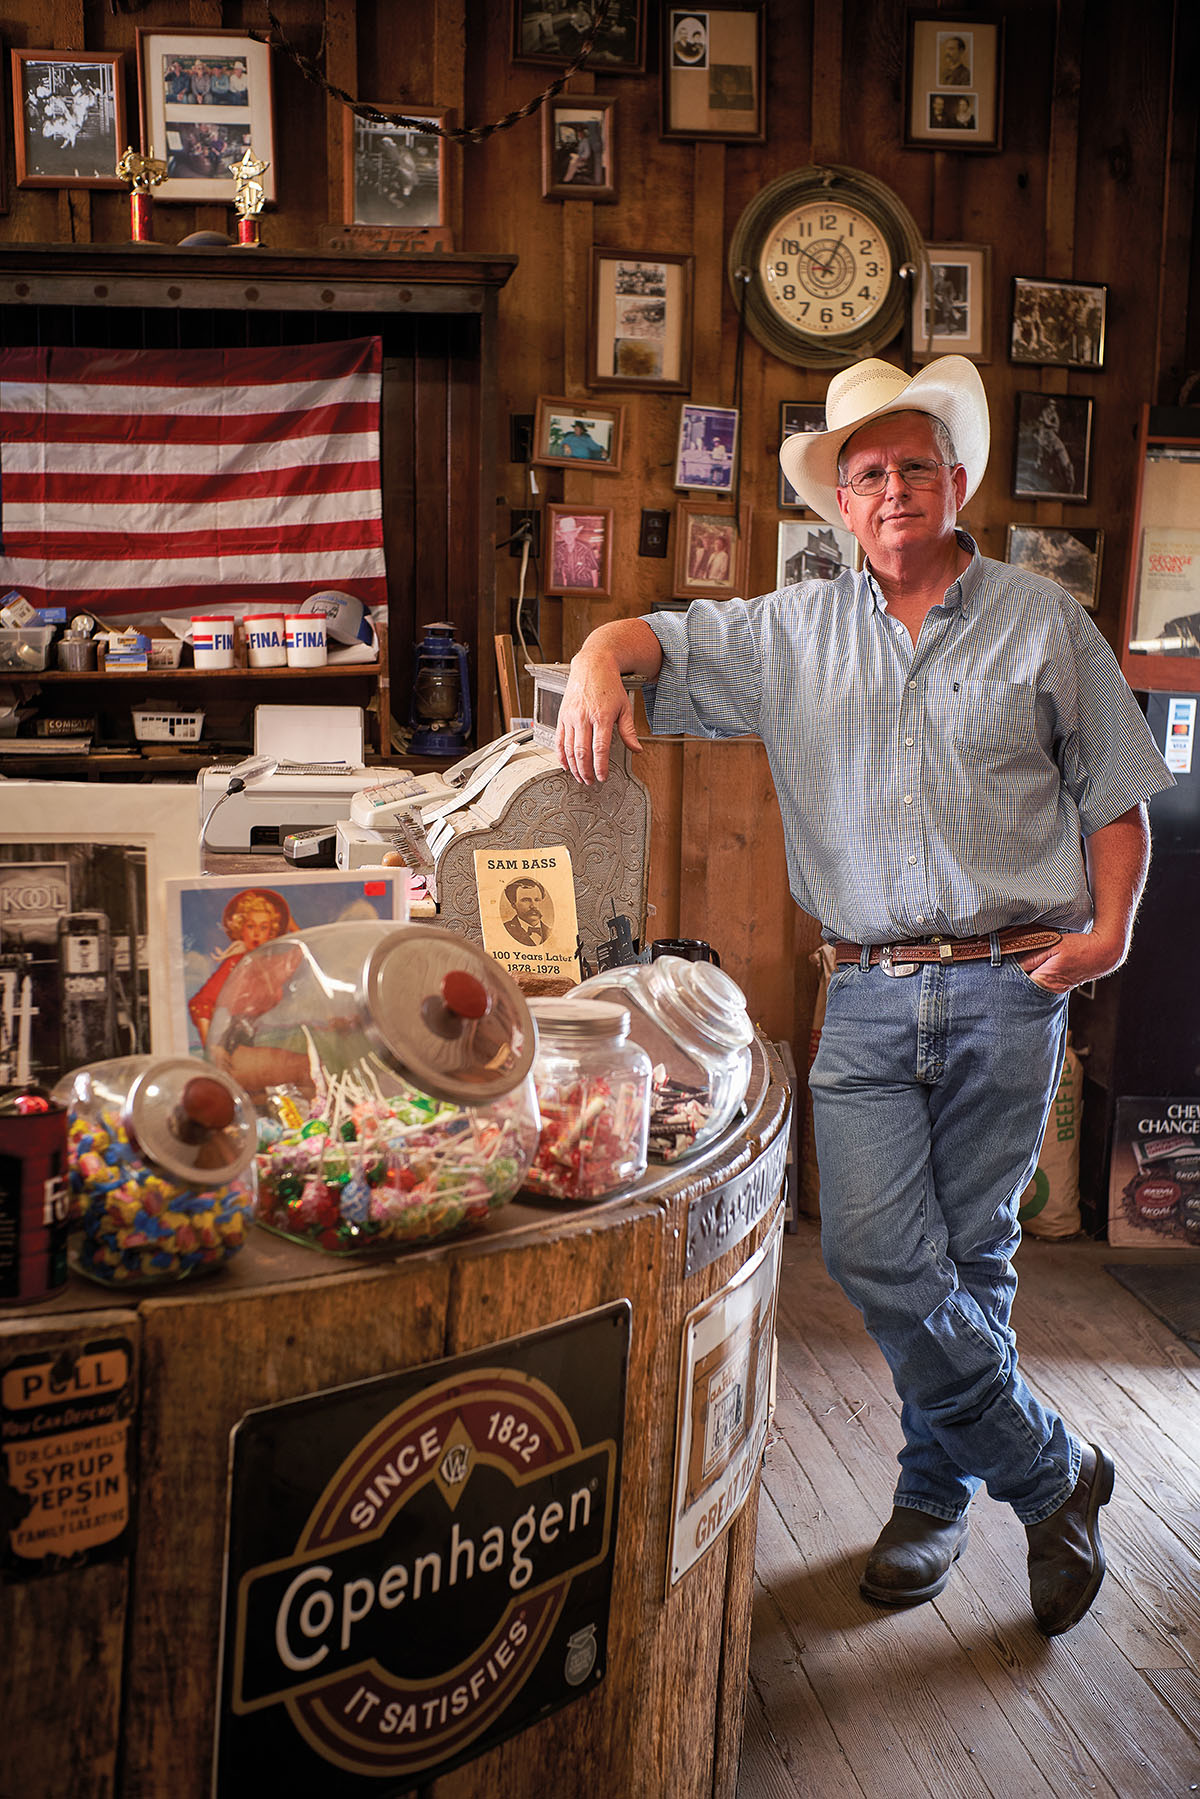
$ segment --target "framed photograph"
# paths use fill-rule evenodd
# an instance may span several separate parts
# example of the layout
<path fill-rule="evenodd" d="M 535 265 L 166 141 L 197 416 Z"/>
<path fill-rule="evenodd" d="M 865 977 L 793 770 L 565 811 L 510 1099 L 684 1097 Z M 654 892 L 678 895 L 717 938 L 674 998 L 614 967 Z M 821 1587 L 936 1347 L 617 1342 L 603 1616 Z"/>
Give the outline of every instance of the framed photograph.
<path fill-rule="evenodd" d="M 617 472 L 620 466 L 625 407 L 623 403 L 598 403 L 591 399 L 581 400 L 538 396 L 535 419 L 533 462 L 538 465 L 556 467 L 577 467 L 583 465 L 590 471 Z"/>
<path fill-rule="evenodd" d="M 845 571 L 857 569 L 861 562 L 860 548 L 851 531 L 830 526 L 819 520 L 784 520 L 778 525 L 776 587 L 780 589 L 816 579 L 833 580 Z"/>
<path fill-rule="evenodd" d="M 209 1028 L 226 981 L 247 951 L 284 934 L 329 923 L 369 918 L 408 921 L 408 872 L 401 869 L 370 868 L 346 871 L 295 871 L 272 873 L 260 883 L 251 876 L 204 876 L 197 879 L 174 879 L 166 882 L 167 945 L 171 975 L 171 1048 L 176 1055 L 203 1055 Z"/>
<path fill-rule="evenodd" d="M 700 406 L 686 403 L 682 406 L 678 437 L 674 485 L 680 489 L 704 488 L 727 493 L 732 491 L 737 447 L 739 416 L 737 409 Z"/>
<path fill-rule="evenodd" d="M 233 204 L 236 183 L 229 167 L 249 150 L 268 165 L 260 178 L 269 204 L 276 199 L 270 49 L 258 40 L 233 30 L 167 31 L 137 28 L 142 145 L 146 152 L 166 159 L 167 179 L 154 189 L 155 201 Z"/>
<path fill-rule="evenodd" d="M 749 142 L 765 141 L 764 52 L 764 4 L 744 8 L 712 7 L 697 9 L 667 5 L 662 11 L 661 84 L 661 135 L 665 138 L 706 139 Z"/>
<path fill-rule="evenodd" d="M 446 226 L 446 139 L 416 125 L 404 127 L 365 120 L 347 109 L 344 136 L 345 224 L 407 228 Z M 419 107 L 410 108 L 402 102 L 371 101 L 372 108 L 445 127 L 448 117 L 447 111 Z"/>
<path fill-rule="evenodd" d="M 554 97 L 544 103 L 542 109 L 542 195 L 549 200 L 583 199 L 602 202 L 616 201 L 614 133 L 616 100 L 597 96 Z"/>
<path fill-rule="evenodd" d="M 1031 524 L 1012 524 L 1008 527 L 1005 560 L 1062 586 L 1090 610 L 1095 610 L 1098 603 L 1103 534 L 1099 528 L 1044 527 Z"/>
<path fill-rule="evenodd" d="M 783 401 L 780 406 L 780 442 L 790 435 L 800 432 L 808 433 L 825 430 L 825 408 L 821 403 L 789 402 Z M 798 494 L 780 469 L 778 475 L 778 504 L 780 508 L 806 509 Z"/>
<path fill-rule="evenodd" d="M 690 380 L 692 256 L 672 253 L 612 250 L 593 245 L 591 256 L 588 386 L 686 391 Z"/>
<path fill-rule="evenodd" d="M 596 598 L 611 597 L 611 581 L 613 508 L 549 503 L 546 507 L 547 535 L 545 591 L 550 594 L 587 596 Z"/>
<path fill-rule="evenodd" d="M 751 510 L 744 504 L 736 515 L 732 506 L 723 506 L 704 499 L 678 501 L 676 509 L 674 588 L 676 597 L 726 599 L 744 594 L 749 548 Z"/>
<path fill-rule="evenodd" d="M 512 60 L 555 69 L 563 68 L 579 54 L 595 11 L 588 0 L 580 0 L 574 7 L 551 10 L 540 0 L 512 0 Z M 603 23 L 587 60 L 586 71 L 602 76 L 643 73 L 645 65 L 645 32 L 646 0 L 610 0 Z"/>
<path fill-rule="evenodd" d="M 172 1032 L 164 889 L 168 878 L 199 875 L 196 814 L 175 785 L 5 780 L 0 820 L 0 1082 L 53 1084 L 61 1075 L 86 1062 L 135 1053 L 170 1054 Z"/>
<path fill-rule="evenodd" d="M 1087 501 L 1090 481 L 1090 456 L 1094 403 L 1091 397 L 1027 391 L 1017 392 L 1013 497 L 1078 502 Z"/>
<path fill-rule="evenodd" d="M 1103 368 L 1107 285 L 1031 278 L 1014 277 L 1010 353 L 1013 363 L 1093 369 Z"/>
<path fill-rule="evenodd" d="M 912 343 L 914 361 L 925 361 L 948 354 L 958 354 L 976 362 L 990 361 L 990 305 L 991 251 L 989 246 L 941 244 L 927 246 L 928 268 L 919 269 L 914 300 Z"/>
<path fill-rule="evenodd" d="M 16 184 L 22 187 L 122 188 L 126 185 L 115 169 L 128 143 L 124 99 L 124 54 L 13 49 L 11 55 Z"/>
<path fill-rule="evenodd" d="M 979 12 L 958 20 L 946 12 L 913 11 L 908 15 L 904 143 L 909 147 L 934 147 L 959 151 L 999 151 L 1002 139 L 1003 16 Z"/>

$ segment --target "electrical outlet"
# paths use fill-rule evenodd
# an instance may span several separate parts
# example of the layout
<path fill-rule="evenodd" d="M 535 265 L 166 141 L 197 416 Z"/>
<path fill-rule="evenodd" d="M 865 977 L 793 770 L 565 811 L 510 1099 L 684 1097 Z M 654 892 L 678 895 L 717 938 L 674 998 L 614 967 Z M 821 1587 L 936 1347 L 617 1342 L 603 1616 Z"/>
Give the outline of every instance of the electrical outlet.
<path fill-rule="evenodd" d="M 509 547 L 510 556 L 519 558 L 523 552 L 524 538 L 518 534 L 524 524 L 528 523 L 531 527 L 530 550 L 531 557 L 537 557 L 540 549 L 540 515 L 536 510 L 512 509 L 510 513 L 509 528 L 511 540 Z"/>
<path fill-rule="evenodd" d="M 643 509 L 641 513 L 639 551 L 639 556 L 664 558 L 667 553 L 667 543 L 670 519 L 670 511 Z"/>
<path fill-rule="evenodd" d="M 528 463 L 532 457 L 533 447 L 534 415 L 527 413 L 510 413 L 509 418 L 510 444 L 510 461 L 520 463 Z"/>

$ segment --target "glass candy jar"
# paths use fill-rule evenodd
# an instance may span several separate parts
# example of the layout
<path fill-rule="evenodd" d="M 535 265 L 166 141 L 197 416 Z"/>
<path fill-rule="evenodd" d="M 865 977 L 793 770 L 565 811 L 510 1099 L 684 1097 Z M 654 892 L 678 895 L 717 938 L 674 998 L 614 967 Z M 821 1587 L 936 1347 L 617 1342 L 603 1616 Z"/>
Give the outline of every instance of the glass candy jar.
<path fill-rule="evenodd" d="M 595 1200 L 645 1173 L 651 1071 L 648 1057 L 629 1037 L 630 1018 L 627 1006 L 573 996 L 530 1001 L 540 1040 L 533 1073 L 542 1120 L 539 1148 L 524 1181 L 528 1190 L 557 1199 Z"/>
<path fill-rule="evenodd" d="M 648 1053 L 653 1069 L 649 1147 L 650 1159 L 672 1163 L 710 1142 L 735 1115 L 746 1094 L 750 1074 L 753 1031 L 742 992 L 730 976 L 711 964 L 665 955 L 649 963 L 613 968 L 588 979 L 576 990 L 580 995 L 613 1000 L 631 1008 L 631 1035 Z"/>
<path fill-rule="evenodd" d="M 144 1055 L 106 1060 L 81 1067 L 60 1080 L 53 1098 L 67 1111 L 67 1162 L 72 1221 L 81 1233 L 71 1253 L 72 1266 L 92 1279 L 115 1286 L 154 1285 L 221 1268 L 243 1246 L 254 1210 L 252 1164 L 257 1136 L 253 1105 L 234 1080 L 194 1057 L 162 1058 Z"/>
<path fill-rule="evenodd" d="M 297 1241 L 336 1253 L 432 1243 L 477 1226 L 517 1191 L 538 1142 L 539 1120 L 530 1071 L 537 1040 L 523 994 L 476 944 L 439 927 L 368 919 L 328 924 L 274 940 L 244 955 L 224 985 L 205 1046 L 207 1056 L 245 1086 L 258 1111 L 257 1183 L 259 1224 Z"/>

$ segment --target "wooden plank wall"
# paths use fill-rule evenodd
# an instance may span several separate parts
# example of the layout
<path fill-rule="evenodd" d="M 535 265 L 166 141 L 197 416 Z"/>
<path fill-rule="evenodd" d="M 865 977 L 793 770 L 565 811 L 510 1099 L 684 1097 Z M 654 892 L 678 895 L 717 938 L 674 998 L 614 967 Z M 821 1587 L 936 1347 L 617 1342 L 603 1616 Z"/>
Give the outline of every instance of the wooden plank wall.
<path fill-rule="evenodd" d="M 889 0 L 767 0 L 767 143 L 758 146 L 660 139 L 657 46 L 651 42 L 643 76 L 574 75 L 568 92 L 615 97 L 616 203 L 542 199 L 540 115 L 454 150 L 449 161 L 456 248 L 517 253 L 521 263 L 500 297 L 496 437 L 499 467 L 493 535 L 507 538 L 509 509 L 558 499 L 614 507 L 614 595 L 609 601 L 540 600 L 540 639 L 547 659 L 571 654 L 595 622 L 642 612 L 671 593 L 671 561 L 637 556 L 641 508 L 671 508 L 679 396 L 630 393 L 622 472 L 533 470 L 508 460 L 508 414 L 533 412 L 538 394 L 586 395 L 590 246 L 694 256 L 693 401 L 731 403 L 738 327 L 725 273 L 726 244 L 745 205 L 768 180 L 815 160 L 845 163 L 891 184 L 929 240 L 992 246 L 992 357 L 984 372 L 993 408 L 993 461 L 967 517 L 985 553 L 1003 557 L 1009 523 L 1076 524 L 1105 532 L 1098 624 L 1115 638 L 1129 556 L 1136 425 L 1143 402 L 1174 403 L 1200 350 L 1192 275 L 1200 11 L 1186 0 L 1007 0 L 1003 149 L 993 155 L 902 148 L 905 10 Z M 752 746 L 655 746 L 640 763 L 656 802 L 651 886 L 654 935 L 693 933 L 714 941 L 770 1034 L 805 1041 L 814 983 L 805 955 L 818 933 L 790 901 L 762 754 Z M 525 105 L 550 84 L 554 71 L 510 61 L 512 5 L 479 0 L 331 0 L 276 0 L 283 29 L 343 87 L 374 102 L 451 107 L 456 122 L 478 127 Z M 342 220 L 342 110 L 276 57 L 276 152 L 283 198 L 263 227 L 268 243 L 316 246 L 327 223 Z M 130 118 L 135 118 L 134 25 L 265 25 L 262 0 L 149 0 L 135 17 L 71 0 L 0 0 L 0 36 L 7 45 L 129 49 Z M 1109 288 L 1107 366 L 1095 373 L 1013 367 L 1006 355 L 1011 280 L 1018 273 L 1105 282 Z M 822 399 L 827 378 L 785 364 L 747 338 L 743 366 L 742 496 L 753 508 L 749 589 L 774 586 L 779 403 Z M 1015 395 L 1021 390 L 1094 395 L 1093 483 L 1087 505 L 1014 501 L 1011 495 Z M 128 232 L 123 194 L 11 190 L 0 238 L 121 240 Z M 440 549 L 413 605 L 421 620 L 468 610 L 475 595 L 435 591 L 470 580 L 470 562 Z M 159 235 L 176 239 L 199 224 L 229 225 L 225 208 L 160 208 Z M 518 564 L 505 549 L 496 556 L 496 631 L 509 631 Z M 446 467 L 441 425 L 423 426 L 413 455 L 431 481 Z M 490 687 L 480 731 L 500 728 Z M 968 17 L 975 6 L 946 3 L 947 17 Z"/>

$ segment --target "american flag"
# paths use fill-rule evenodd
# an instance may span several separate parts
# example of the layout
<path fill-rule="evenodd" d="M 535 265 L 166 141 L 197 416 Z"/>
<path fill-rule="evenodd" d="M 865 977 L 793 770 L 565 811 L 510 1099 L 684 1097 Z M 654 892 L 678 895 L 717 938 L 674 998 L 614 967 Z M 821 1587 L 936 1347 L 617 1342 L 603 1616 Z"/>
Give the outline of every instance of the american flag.
<path fill-rule="evenodd" d="M 14 348 L 0 351 L 0 434 L 4 479 L 0 590 L 16 589 L 34 605 L 86 609 L 109 619 L 148 617 L 235 601 L 295 605 L 319 590 L 336 588 L 372 605 L 386 603 L 379 463 L 381 342 L 378 338 L 313 346 L 187 351 Z"/>

